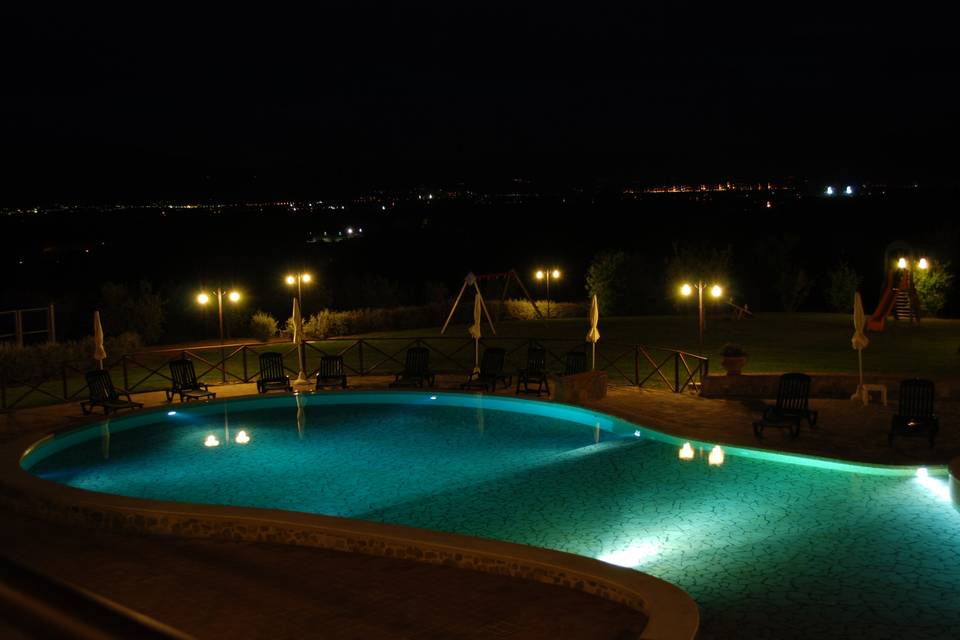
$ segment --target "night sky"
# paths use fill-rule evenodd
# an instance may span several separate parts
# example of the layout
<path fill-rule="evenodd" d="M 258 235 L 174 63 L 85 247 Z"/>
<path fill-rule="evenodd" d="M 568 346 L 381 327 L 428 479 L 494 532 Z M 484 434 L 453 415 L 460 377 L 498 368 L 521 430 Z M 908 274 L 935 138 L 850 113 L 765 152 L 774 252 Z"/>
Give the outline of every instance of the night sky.
<path fill-rule="evenodd" d="M 954 181 L 958 143 L 958 41 L 953 20 L 939 10 L 912 5 L 819 9 L 807 3 L 737 9 L 726 3 L 631 3 L 603 9 L 582 4 L 576 9 L 356 5 L 331 9 L 227 8 L 217 11 L 161 4 L 150 10 L 125 8 L 15 9 L 8 2 L 0 12 L 4 206 L 75 199 L 98 200 L 202 197 L 228 199 L 255 191 L 264 195 L 314 197 L 326 192 L 524 175 L 560 181 L 631 179 L 652 183 L 669 180 L 850 176 L 857 179 Z"/>

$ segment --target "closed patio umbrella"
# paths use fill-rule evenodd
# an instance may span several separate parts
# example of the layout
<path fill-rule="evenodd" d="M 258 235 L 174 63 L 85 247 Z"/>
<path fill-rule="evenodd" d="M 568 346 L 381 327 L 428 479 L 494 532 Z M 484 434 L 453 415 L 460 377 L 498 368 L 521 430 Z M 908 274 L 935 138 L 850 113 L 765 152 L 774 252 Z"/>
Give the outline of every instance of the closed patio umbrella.
<path fill-rule="evenodd" d="M 99 311 L 97 309 L 94 313 L 94 359 L 98 361 L 98 368 L 103 370 L 103 361 L 107 355 L 104 346 L 104 334 L 101 324 Z"/>
<path fill-rule="evenodd" d="M 478 290 L 475 296 L 473 315 L 473 323 L 468 329 L 469 334 L 475 339 L 475 361 L 474 372 L 479 373 L 479 340 L 481 336 L 481 318 L 482 304 L 481 295 Z"/>
<path fill-rule="evenodd" d="M 869 345 L 869 340 L 864 332 L 866 321 L 860 293 L 856 291 L 854 302 L 854 310 L 853 314 L 855 331 L 851 340 L 852 346 L 858 353 L 859 377 L 859 384 L 856 392 L 850 399 L 861 399 L 866 403 L 867 399 L 863 387 L 862 351 Z"/>
<path fill-rule="evenodd" d="M 592 344 L 592 364 L 591 369 L 595 370 L 595 356 L 596 344 L 600 336 L 598 329 L 599 314 L 598 305 L 598 300 L 596 294 L 593 295 L 589 316 L 591 327 L 585 339 Z"/>

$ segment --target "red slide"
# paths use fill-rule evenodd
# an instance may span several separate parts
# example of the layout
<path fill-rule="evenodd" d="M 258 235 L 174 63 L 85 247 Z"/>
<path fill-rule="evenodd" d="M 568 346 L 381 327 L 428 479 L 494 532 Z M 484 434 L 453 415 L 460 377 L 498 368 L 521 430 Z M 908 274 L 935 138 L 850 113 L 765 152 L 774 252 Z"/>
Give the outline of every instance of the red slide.
<path fill-rule="evenodd" d="M 884 330 L 886 317 L 889 315 L 895 303 L 896 298 L 893 286 L 894 270 L 891 270 L 888 275 L 887 283 L 881 296 L 880 301 L 875 311 L 868 320 L 867 327 L 870 331 L 875 331 L 879 332 Z M 905 271 L 900 283 L 900 288 L 904 288 L 910 285 Z"/>

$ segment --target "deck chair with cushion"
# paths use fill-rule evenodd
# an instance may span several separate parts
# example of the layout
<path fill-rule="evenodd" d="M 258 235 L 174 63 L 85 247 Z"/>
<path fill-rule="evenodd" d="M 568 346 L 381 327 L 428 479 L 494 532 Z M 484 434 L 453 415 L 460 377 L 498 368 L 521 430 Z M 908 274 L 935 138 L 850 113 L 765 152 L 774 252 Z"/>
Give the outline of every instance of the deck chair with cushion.
<path fill-rule="evenodd" d="M 343 389 L 347 389 L 347 377 L 344 371 L 343 357 L 340 355 L 325 355 L 322 356 L 316 384 L 316 390 L 320 390 L 326 387 L 334 387 L 338 386 Z"/>
<path fill-rule="evenodd" d="M 462 389 L 482 388 L 484 390 L 496 391 L 497 382 L 503 382 L 503 388 L 509 388 L 512 382 L 512 375 L 504 374 L 504 362 L 506 354 L 505 349 L 492 347 L 485 350 L 480 364 L 479 371 L 470 373 L 467 381 L 461 385 Z"/>
<path fill-rule="evenodd" d="M 412 386 L 423 387 L 425 383 L 433 388 L 435 381 L 435 375 L 430 371 L 429 360 L 430 351 L 428 347 L 410 347 L 406 353 L 404 370 L 396 374 L 394 382 L 389 387 Z"/>
<path fill-rule="evenodd" d="M 939 428 L 939 419 L 934 413 L 935 387 L 933 381 L 921 379 L 907 379 L 900 382 L 898 413 L 892 417 L 891 429 L 888 438 L 888 444 L 892 446 L 894 437 L 898 435 L 910 437 L 927 437 L 932 448 Z"/>
<path fill-rule="evenodd" d="M 103 407 L 105 414 L 122 409 L 138 409 L 143 407 L 143 403 L 133 401 L 127 391 L 117 391 L 114 386 L 109 372 L 105 370 L 93 370 L 85 374 L 86 381 L 89 393 L 89 399 L 80 403 L 81 408 L 84 414 L 90 414 L 95 406 Z"/>
<path fill-rule="evenodd" d="M 547 351 L 540 345 L 532 345 L 528 348 L 526 366 L 518 371 L 517 378 L 516 394 L 525 393 L 536 393 L 538 396 L 545 391 L 549 395 L 550 391 L 547 377 L 546 364 Z M 531 384 L 537 384 L 536 389 L 531 389 Z"/>
<path fill-rule="evenodd" d="M 265 393 L 271 390 L 292 391 L 290 378 L 286 375 L 283 362 L 283 356 L 278 352 L 265 352 L 259 355 L 260 373 L 257 382 L 257 389 L 260 394 Z"/>
<path fill-rule="evenodd" d="M 172 401 L 174 395 L 179 395 L 181 401 L 207 399 L 215 398 L 216 394 L 209 391 L 206 384 L 198 381 L 194 366 L 193 361 L 187 358 L 180 358 L 169 362 L 172 384 L 171 389 L 165 391 L 168 402 Z"/>
<path fill-rule="evenodd" d="M 586 363 L 586 353 L 581 350 L 576 350 L 565 353 L 564 368 L 561 374 L 563 376 L 583 373 L 587 370 Z"/>
<path fill-rule="evenodd" d="M 790 435 L 795 438 L 799 435 L 800 425 L 803 420 L 807 420 L 809 426 L 816 426 L 818 412 L 809 408 L 808 404 L 811 379 L 808 375 L 801 373 L 787 373 L 780 376 L 776 404 L 765 408 L 761 420 L 753 422 L 753 429 L 756 437 L 762 437 L 763 428 L 768 427 L 788 428 Z"/>

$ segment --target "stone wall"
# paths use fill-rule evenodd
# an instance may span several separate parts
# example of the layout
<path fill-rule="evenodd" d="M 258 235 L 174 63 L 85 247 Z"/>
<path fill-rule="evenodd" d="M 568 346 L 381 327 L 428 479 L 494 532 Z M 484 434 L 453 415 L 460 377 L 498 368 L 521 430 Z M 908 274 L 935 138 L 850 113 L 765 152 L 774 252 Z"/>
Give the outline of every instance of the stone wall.
<path fill-rule="evenodd" d="M 607 393 L 608 377 L 605 371 L 591 371 L 582 373 L 558 376 L 554 384 L 553 400 L 570 404 L 577 404 L 585 401 L 602 399 Z"/>

